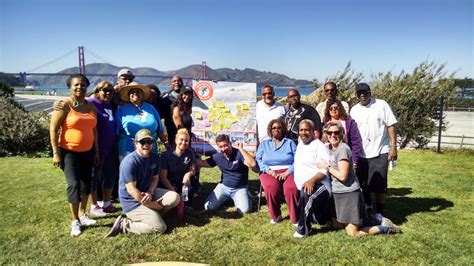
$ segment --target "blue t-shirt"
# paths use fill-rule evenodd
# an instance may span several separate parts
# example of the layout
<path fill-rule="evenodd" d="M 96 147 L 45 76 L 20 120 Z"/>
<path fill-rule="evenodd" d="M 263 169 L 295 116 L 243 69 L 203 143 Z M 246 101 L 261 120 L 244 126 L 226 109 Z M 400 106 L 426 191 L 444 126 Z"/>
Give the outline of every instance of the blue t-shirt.
<path fill-rule="evenodd" d="M 248 167 L 244 163 L 244 158 L 238 149 L 232 147 L 232 153 L 229 159 L 221 152 L 216 153 L 206 160 L 211 167 L 218 166 L 221 172 L 221 179 L 220 183 L 228 187 L 233 188 L 239 188 L 246 187 L 248 183 Z"/>
<path fill-rule="evenodd" d="M 118 107 L 115 116 L 117 123 L 117 135 L 119 135 L 119 140 L 118 145 L 119 155 L 124 156 L 128 153 L 135 151 L 134 143 L 134 139 L 136 132 L 142 129 L 148 129 L 152 133 L 152 137 L 156 139 L 157 132 L 163 132 L 163 128 L 160 116 L 157 110 L 151 105 L 147 103 L 143 103 L 140 109 L 130 103 Z M 156 142 L 153 147 L 154 147 L 155 152 L 157 147 Z"/>
<path fill-rule="evenodd" d="M 159 175 L 160 167 L 160 159 L 158 153 L 152 152 L 148 158 L 144 158 L 135 151 L 135 152 L 129 154 L 124 158 L 120 164 L 119 191 L 119 199 L 124 212 L 129 212 L 140 206 L 142 204 L 135 200 L 128 192 L 125 185 L 126 183 L 135 181 L 137 189 L 142 192 L 145 192 L 149 190 L 153 175 Z"/>
<path fill-rule="evenodd" d="M 161 157 L 161 169 L 168 171 L 167 177 L 170 182 L 172 186 L 179 190 L 181 188 L 184 175 L 188 172 L 190 167 L 195 163 L 195 157 L 194 152 L 190 149 L 185 150 L 181 156 L 176 155 L 175 150 L 171 149 L 163 153 Z M 164 185 L 159 186 L 164 188 Z"/>
<path fill-rule="evenodd" d="M 267 139 L 260 143 L 256 155 L 256 159 L 258 164 L 261 171 L 268 173 L 270 166 L 276 166 L 289 165 L 288 172 L 293 173 L 294 172 L 293 167 L 294 158 L 296 150 L 296 145 L 293 140 L 287 138 L 283 138 L 280 147 L 276 148 L 275 142 L 271 139 Z"/>

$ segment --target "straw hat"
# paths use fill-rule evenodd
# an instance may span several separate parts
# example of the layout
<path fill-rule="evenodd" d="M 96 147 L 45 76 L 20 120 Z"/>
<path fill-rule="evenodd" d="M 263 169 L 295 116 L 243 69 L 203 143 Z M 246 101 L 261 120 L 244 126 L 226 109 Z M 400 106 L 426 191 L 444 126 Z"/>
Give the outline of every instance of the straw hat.
<path fill-rule="evenodd" d="M 143 93 L 143 101 L 144 101 L 148 100 L 151 94 L 149 87 L 142 85 L 136 82 L 131 82 L 129 85 L 125 86 L 120 89 L 120 97 L 122 101 L 128 102 L 129 100 L 129 91 L 132 89 L 140 89 Z"/>

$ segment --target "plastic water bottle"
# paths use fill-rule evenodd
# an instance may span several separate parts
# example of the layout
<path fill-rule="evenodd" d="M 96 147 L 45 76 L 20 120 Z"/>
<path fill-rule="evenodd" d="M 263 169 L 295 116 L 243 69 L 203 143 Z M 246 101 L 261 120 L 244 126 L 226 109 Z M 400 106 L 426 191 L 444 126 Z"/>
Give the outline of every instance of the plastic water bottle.
<path fill-rule="evenodd" d="M 397 164 L 396 160 L 393 160 L 389 161 L 389 170 L 395 170 L 396 168 L 396 164 Z"/>
<path fill-rule="evenodd" d="M 188 187 L 185 185 L 183 185 L 182 190 L 181 197 L 183 202 L 184 201 L 188 201 Z"/>

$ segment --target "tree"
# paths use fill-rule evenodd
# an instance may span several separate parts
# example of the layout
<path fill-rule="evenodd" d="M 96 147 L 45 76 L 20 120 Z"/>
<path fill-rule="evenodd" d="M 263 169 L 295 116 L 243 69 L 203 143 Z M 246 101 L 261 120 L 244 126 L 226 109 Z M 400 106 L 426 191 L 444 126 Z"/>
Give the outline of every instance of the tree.
<path fill-rule="evenodd" d="M 452 97 L 455 91 L 453 74 L 446 76 L 444 70 L 445 64 L 438 65 L 434 62 L 427 62 L 425 61 L 416 67 L 411 74 L 404 71 L 397 75 L 393 75 L 391 71 L 385 74 L 380 73 L 374 77 L 374 84 L 372 87 L 373 97 L 383 99 L 388 102 L 396 116 L 398 121 L 396 125 L 397 133 L 400 143 L 400 148 L 404 148 L 411 142 L 417 143 L 419 147 L 424 147 L 429 141 L 437 129 L 436 111 L 439 107 L 439 97 L 444 96 L 448 99 Z M 443 117 L 443 127 L 446 123 Z"/>
<path fill-rule="evenodd" d="M 3 80 L 0 80 L 0 97 L 11 98 L 14 96 L 14 88 L 10 86 L 10 85 L 7 81 Z"/>

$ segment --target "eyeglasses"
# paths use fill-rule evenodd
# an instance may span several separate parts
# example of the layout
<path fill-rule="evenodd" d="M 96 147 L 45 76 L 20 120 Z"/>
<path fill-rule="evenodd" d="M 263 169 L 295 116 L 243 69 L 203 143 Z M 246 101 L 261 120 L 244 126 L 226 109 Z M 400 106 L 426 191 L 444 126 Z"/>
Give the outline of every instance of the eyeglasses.
<path fill-rule="evenodd" d="M 364 91 L 357 91 L 356 94 L 359 98 L 360 95 L 366 95 L 370 94 L 370 91 L 366 90 L 362 90 Z"/>
<path fill-rule="evenodd" d="M 329 109 L 330 111 L 334 111 L 339 110 L 339 107 L 337 106 L 333 106 L 329 107 Z"/>
<path fill-rule="evenodd" d="M 330 88 L 332 89 L 324 89 L 324 92 L 328 93 L 329 92 L 333 92 L 337 90 L 334 88 Z"/>
<path fill-rule="evenodd" d="M 151 145 L 153 144 L 153 140 L 149 139 L 143 139 L 138 142 L 143 146 L 146 145 Z"/>
<path fill-rule="evenodd" d="M 109 93 L 114 93 L 114 90 L 113 89 L 109 89 L 103 88 L 105 89 L 101 89 L 102 92 L 106 94 Z"/>
<path fill-rule="evenodd" d="M 328 131 L 330 130 L 326 131 L 327 135 L 331 136 L 332 135 L 334 134 L 338 136 L 340 135 L 340 131 L 339 130 L 335 131 Z"/>
<path fill-rule="evenodd" d="M 283 128 L 281 127 L 273 127 L 270 129 L 275 130 L 279 130 L 277 129 L 281 130 Z"/>
<path fill-rule="evenodd" d="M 294 98 L 300 96 L 296 94 L 293 95 L 288 95 L 287 98 Z"/>

